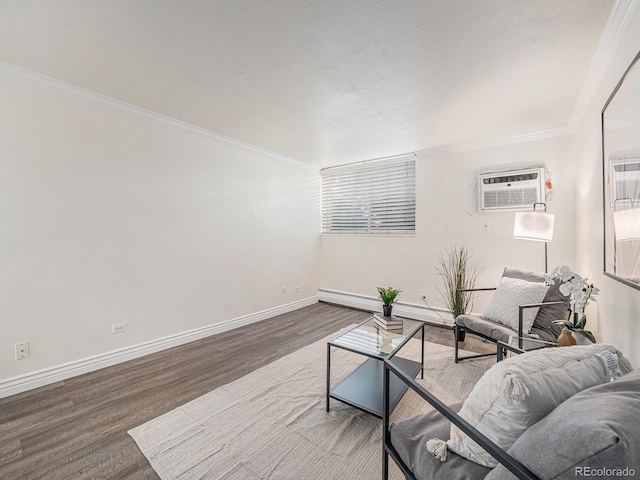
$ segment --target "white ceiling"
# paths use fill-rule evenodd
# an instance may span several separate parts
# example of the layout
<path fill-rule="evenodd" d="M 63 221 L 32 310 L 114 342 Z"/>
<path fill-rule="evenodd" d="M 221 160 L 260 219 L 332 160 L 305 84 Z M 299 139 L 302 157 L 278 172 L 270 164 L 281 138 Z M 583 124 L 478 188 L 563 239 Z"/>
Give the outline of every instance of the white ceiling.
<path fill-rule="evenodd" d="M 525 134 L 568 126 L 615 0 L 307 0 L 0 0 L 0 60 L 8 62 L 319 167 L 454 145 Z"/>

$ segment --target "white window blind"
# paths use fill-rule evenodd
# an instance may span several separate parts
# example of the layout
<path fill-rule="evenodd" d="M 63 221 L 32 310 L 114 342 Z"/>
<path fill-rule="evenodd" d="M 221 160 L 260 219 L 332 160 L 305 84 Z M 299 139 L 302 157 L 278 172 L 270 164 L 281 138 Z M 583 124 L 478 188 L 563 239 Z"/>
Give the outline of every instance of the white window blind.
<path fill-rule="evenodd" d="M 411 235 L 415 233 L 415 158 L 413 154 L 400 157 L 355 165 L 325 169 L 321 172 L 322 176 L 322 233 L 327 234 L 404 234 Z"/>

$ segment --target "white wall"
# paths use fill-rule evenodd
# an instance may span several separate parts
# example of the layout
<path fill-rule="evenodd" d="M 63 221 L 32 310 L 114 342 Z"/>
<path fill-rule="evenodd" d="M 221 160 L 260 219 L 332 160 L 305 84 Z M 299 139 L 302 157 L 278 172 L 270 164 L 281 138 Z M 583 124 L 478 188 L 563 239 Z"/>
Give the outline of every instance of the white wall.
<path fill-rule="evenodd" d="M 477 171 L 545 164 L 551 172 L 555 192 L 547 204 L 556 217 L 555 239 L 549 246 L 549 265 L 568 264 L 594 281 L 603 292 L 589 310 L 589 324 L 600 340 L 618 345 L 638 367 L 640 356 L 633 348 L 639 333 L 640 292 L 602 275 L 601 166 L 599 113 L 604 102 L 640 46 L 640 15 L 637 11 L 577 134 L 418 160 L 417 176 L 418 188 L 417 231 L 415 237 L 319 236 L 319 178 L 316 174 L 250 150 L 181 133 L 0 77 L 0 211 L 2 215 L 0 262 L 0 380 L 273 308 L 313 295 L 319 287 L 375 297 L 377 285 L 401 287 L 400 301 L 419 304 L 418 294 L 427 293 L 433 306 L 441 307 L 436 287 L 442 283 L 434 271 L 438 253 L 455 244 L 469 246 L 474 262 L 486 268 L 477 285 L 494 287 L 504 266 L 541 271 L 543 264 L 543 245 L 512 239 L 513 213 L 477 214 L 475 184 Z M 22 361 L 13 360 L 13 344 L 29 339 L 32 356 Z M 111 335 L 111 324 L 128 322 L 127 333 Z M 477 301 L 475 311 L 481 311 L 489 297 Z M 306 284 L 306 292 L 294 293 L 293 286 Z M 489 232 L 482 232 L 483 220 L 489 221 Z"/>
<path fill-rule="evenodd" d="M 431 298 L 430 305 L 442 307 L 436 287 L 442 287 L 442 280 L 437 276 L 434 267 L 438 261 L 438 253 L 454 245 L 466 245 L 473 256 L 472 262 L 486 268 L 478 281 L 477 286 L 496 286 L 505 266 L 538 271 L 544 271 L 544 244 L 512 239 L 514 213 L 477 214 L 477 172 L 522 167 L 545 163 L 550 172 L 553 182 L 553 197 L 548 200 L 548 212 L 556 214 L 556 225 L 553 243 L 549 244 L 549 266 L 575 263 L 575 145 L 572 135 L 554 138 L 474 151 L 451 154 L 433 158 L 417 158 L 417 201 L 416 232 L 414 237 L 359 236 L 324 235 L 321 239 L 321 263 L 320 284 L 322 288 L 366 295 L 377 296 L 375 286 L 392 286 L 402 289 L 399 301 L 419 304 L 419 294 L 425 293 Z M 480 311 L 489 299 L 488 295 L 477 300 L 474 310 Z M 483 221 L 489 221 L 489 231 L 482 231 Z"/>
<path fill-rule="evenodd" d="M 319 177 L 316 172 L 246 149 L 169 129 L 0 77 L 0 211 L 1 223 L 0 380 L 284 305 L 316 294 L 318 286 Z M 14 343 L 28 339 L 32 350 L 29 359 L 14 360 Z M 111 335 L 111 324 L 127 322 L 128 332 Z M 306 284 L 305 291 L 295 294 L 292 287 Z"/>
<path fill-rule="evenodd" d="M 577 189 L 576 203 L 577 207 L 576 231 L 578 267 L 601 291 L 597 301 L 588 308 L 588 327 L 596 330 L 598 340 L 616 345 L 631 361 L 637 369 L 640 365 L 640 352 L 637 348 L 637 341 L 640 337 L 640 291 L 634 289 L 603 275 L 604 251 L 602 213 L 602 163 L 600 113 L 606 101 L 624 72 L 640 49 L 640 9 L 636 11 L 611 61 L 606 74 L 577 132 L 577 167 L 576 171 Z"/>

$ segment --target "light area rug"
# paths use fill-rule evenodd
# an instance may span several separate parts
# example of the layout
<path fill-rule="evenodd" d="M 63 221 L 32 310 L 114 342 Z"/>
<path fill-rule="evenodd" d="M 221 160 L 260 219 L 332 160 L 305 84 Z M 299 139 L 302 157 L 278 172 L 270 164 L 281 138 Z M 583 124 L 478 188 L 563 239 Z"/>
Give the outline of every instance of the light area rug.
<path fill-rule="evenodd" d="M 326 342 L 339 334 L 337 333 L 303 348 L 136 428 L 129 432 L 161 479 L 301 479 L 314 480 L 343 479 L 380 479 L 382 466 L 382 421 L 332 398 L 330 412 L 326 412 Z M 447 404 L 465 399 L 479 378 L 496 360 L 491 358 L 454 363 L 452 348 L 425 341 L 425 378 L 417 381 Z M 332 387 L 356 368 L 365 357 L 332 347 L 331 370 Z M 392 421 L 430 410 L 431 406 L 409 390 L 393 412 Z M 411 339 L 399 353 L 406 358 L 420 360 L 420 339 Z M 390 479 L 404 478 L 391 460 Z"/>

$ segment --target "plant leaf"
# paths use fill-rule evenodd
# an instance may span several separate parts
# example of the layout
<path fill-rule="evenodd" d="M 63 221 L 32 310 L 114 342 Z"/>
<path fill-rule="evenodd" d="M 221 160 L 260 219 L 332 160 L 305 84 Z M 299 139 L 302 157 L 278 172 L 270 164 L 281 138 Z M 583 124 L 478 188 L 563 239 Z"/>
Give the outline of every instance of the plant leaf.
<path fill-rule="evenodd" d="M 578 329 L 574 329 L 575 332 L 584 336 L 592 342 L 595 343 L 597 343 L 595 338 L 592 332 L 580 328 Z"/>
<path fill-rule="evenodd" d="M 584 329 L 587 320 L 585 315 L 584 314 L 576 324 L 575 327 L 578 329 Z"/>
<path fill-rule="evenodd" d="M 572 322 L 565 320 L 556 320 L 552 322 L 555 324 L 565 325 L 564 326 L 564 327 L 570 330 L 574 330 L 575 327 L 574 326 Z"/>

